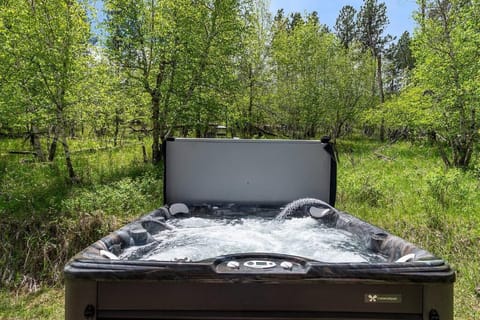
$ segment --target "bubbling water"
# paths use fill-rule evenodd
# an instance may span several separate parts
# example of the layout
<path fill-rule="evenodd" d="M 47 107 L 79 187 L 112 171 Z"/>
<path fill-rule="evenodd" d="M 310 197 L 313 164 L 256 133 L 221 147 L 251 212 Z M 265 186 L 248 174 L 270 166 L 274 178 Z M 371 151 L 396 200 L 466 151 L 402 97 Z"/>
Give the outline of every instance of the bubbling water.
<path fill-rule="evenodd" d="M 254 217 L 230 218 L 209 218 L 189 217 L 191 218 L 174 219 L 167 221 L 174 229 L 163 231 L 153 237 L 159 243 L 152 249 L 144 253 L 139 257 L 135 253 L 139 249 L 134 247 L 126 249 L 120 257 L 122 259 L 132 259 L 166 261 L 186 260 L 191 261 L 199 261 L 227 254 L 254 252 L 275 253 L 293 255 L 325 262 L 337 263 L 344 262 L 379 262 L 386 261 L 383 257 L 368 250 L 360 240 L 352 234 L 346 231 L 323 226 L 319 221 L 311 217 L 293 218 L 284 220 Z"/>

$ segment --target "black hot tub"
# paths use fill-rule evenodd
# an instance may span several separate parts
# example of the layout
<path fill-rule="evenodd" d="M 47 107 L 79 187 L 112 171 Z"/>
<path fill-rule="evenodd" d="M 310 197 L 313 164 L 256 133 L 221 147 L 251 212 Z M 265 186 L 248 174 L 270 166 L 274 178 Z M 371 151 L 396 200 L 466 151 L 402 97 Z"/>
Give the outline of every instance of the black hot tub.
<path fill-rule="evenodd" d="M 165 206 L 146 215 L 96 242 L 74 257 L 65 267 L 66 295 L 66 319 L 360 319 L 394 319 L 453 320 L 453 291 L 454 273 L 444 261 L 404 240 L 333 207 L 335 198 L 336 166 L 328 141 L 171 139 L 166 143 L 164 189 Z"/>

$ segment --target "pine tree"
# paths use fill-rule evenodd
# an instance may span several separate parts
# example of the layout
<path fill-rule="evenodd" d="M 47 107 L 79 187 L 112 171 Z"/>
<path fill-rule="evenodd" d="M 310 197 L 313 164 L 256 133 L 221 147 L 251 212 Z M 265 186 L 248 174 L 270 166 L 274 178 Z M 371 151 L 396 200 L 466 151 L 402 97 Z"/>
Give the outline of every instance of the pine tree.
<path fill-rule="evenodd" d="M 405 31 L 401 36 L 397 43 L 394 57 L 397 68 L 402 70 L 406 69 L 411 70 L 414 68 L 415 62 L 410 46 L 411 44 L 411 38 L 409 32 Z"/>
<path fill-rule="evenodd" d="M 377 60 L 377 69 L 376 76 L 380 99 L 383 104 L 384 100 L 384 97 L 382 75 L 382 54 L 386 44 L 393 39 L 390 35 L 384 35 L 385 28 L 389 23 L 386 11 L 387 9 L 385 3 L 377 3 L 377 0 L 365 0 L 357 16 L 357 21 L 358 39 L 368 51 L 369 49 L 373 57 Z"/>
<path fill-rule="evenodd" d="M 336 23 L 334 27 L 336 34 L 343 46 L 347 49 L 349 48 L 352 42 L 355 38 L 356 30 L 355 17 L 357 13 L 356 9 L 349 5 L 347 5 L 341 8 L 338 18 L 337 16 Z"/>

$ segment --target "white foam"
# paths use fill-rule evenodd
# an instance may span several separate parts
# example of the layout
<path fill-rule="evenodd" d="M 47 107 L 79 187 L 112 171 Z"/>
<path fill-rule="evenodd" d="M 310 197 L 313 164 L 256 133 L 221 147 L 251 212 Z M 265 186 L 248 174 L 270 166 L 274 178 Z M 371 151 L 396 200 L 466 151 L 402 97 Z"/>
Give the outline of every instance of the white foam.
<path fill-rule="evenodd" d="M 327 228 L 311 217 L 295 218 L 285 220 L 254 218 L 217 219 L 192 217 L 193 218 L 173 219 L 168 222 L 175 229 L 163 231 L 153 237 L 160 243 L 157 247 L 143 255 L 140 259 L 145 260 L 172 261 L 184 259 L 191 261 L 198 261 L 223 255 L 236 253 L 259 252 L 295 255 L 320 261 L 337 263 L 342 262 L 366 262 L 383 261 L 383 258 L 367 250 L 353 234 L 339 229 Z M 121 258 L 128 258 L 136 248 L 131 248 L 122 254 Z"/>

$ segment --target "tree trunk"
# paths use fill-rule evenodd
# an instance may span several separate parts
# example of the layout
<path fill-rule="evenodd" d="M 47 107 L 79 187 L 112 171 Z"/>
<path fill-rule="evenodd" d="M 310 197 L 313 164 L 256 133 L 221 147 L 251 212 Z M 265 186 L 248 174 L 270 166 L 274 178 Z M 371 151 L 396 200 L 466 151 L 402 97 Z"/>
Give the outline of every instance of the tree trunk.
<path fill-rule="evenodd" d="M 197 138 L 201 138 L 202 136 L 202 131 L 200 119 L 201 118 L 200 111 L 198 110 L 196 111 L 195 132 L 195 137 Z"/>
<path fill-rule="evenodd" d="M 383 142 L 385 141 L 385 120 L 382 116 L 380 128 L 380 141 Z"/>
<path fill-rule="evenodd" d="M 71 181 L 75 183 L 78 182 L 78 178 L 75 173 L 71 159 L 71 157 L 66 135 L 63 133 L 61 137 L 61 141 L 64 151 L 65 159 L 69 177 Z"/>
<path fill-rule="evenodd" d="M 46 161 L 46 157 L 42 149 L 39 136 L 38 129 L 33 123 L 31 126 L 30 139 L 31 144 L 36 156 L 41 162 L 45 162 Z"/>
<path fill-rule="evenodd" d="M 473 151 L 473 141 L 465 137 L 459 137 L 454 140 L 453 145 L 453 163 L 455 167 L 466 169 L 469 165 Z"/>
<path fill-rule="evenodd" d="M 429 145 L 432 146 L 434 146 L 437 142 L 437 135 L 436 131 L 432 130 L 429 130 L 427 133 Z"/>
<path fill-rule="evenodd" d="M 380 100 L 381 103 L 384 103 L 385 100 L 384 95 L 383 83 L 382 74 L 382 63 L 381 54 L 380 52 L 377 56 L 377 79 L 379 92 Z M 385 142 L 385 122 L 384 118 L 381 119 L 380 134 L 380 138 L 381 142 Z"/>
<path fill-rule="evenodd" d="M 339 138 L 342 134 L 342 129 L 345 122 L 345 120 L 342 120 L 340 114 L 340 113 L 337 109 L 336 114 L 335 121 L 332 130 L 332 137 L 331 137 L 333 142 L 336 143 L 337 138 Z"/>
<path fill-rule="evenodd" d="M 254 92 L 254 83 L 252 66 L 250 63 L 249 68 L 249 97 L 248 114 L 247 116 L 248 118 L 247 133 L 247 137 L 250 138 L 252 137 L 252 129 L 253 123 L 252 125 L 253 110 L 254 96 L 253 98 Z"/>
<path fill-rule="evenodd" d="M 57 111 L 57 128 L 58 136 L 63 147 L 66 164 L 69 178 L 74 183 L 78 182 L 78 178 L 75 173 L 71 159 L 71 155 L 68 144 L 67 137 L 65 130 L 65 119 L 63 114 L 62 109 L 58 108 Z"/>
<path fill-rule="evenodd" d="M 57 126 L 56 124 L 53 128 L 54 134 L 52 141 L 49 148 L 48 161 L 52 161 L 55 159 L 57 146 L 58 138 L 58 131 Z"/>
<path fill-rule="evenodd" d="M 187 125 L 183 125 L 185 126 L 182 126 L 181 133 L 182 131 L 182 135 L 185 139 L 187 137 L 189 133 L 189 129 Z"/>
<path fill-rule="evenodd" d="M 156 165 L 160 163 L 162 159 L 162 156 L 160 144 L 160 136 L 161 132 L 159 115 L 160 113 L 160 101 L 159 97 L 154 95 L 152 98 L 152 128 L 153 128 L 152 133 L 152 163 Z"/>
<path fill-rule="evenodd" d="M 375 127 L 370 125 L 364 124 L 363 127 L 363 132 L 367 137 L 371 137 L 375 132 Z"/>
<path fill-rule="evenodd" d="M 145 145 L 144 145 L 142 141 L 142 151 L 143 159 L 144 163 L 147 163 L 148 161 L 148 156 L 147 154 Z"/>
<path fill-rule="evenodd" d="M 120 110 L 117 108 L 116 108 L 115 112 L 115 116 L 114 123 L 115 121 L 114 139 L 114 146 L 117 146 L 118 140 L 119 131 L 120 123 Z"/>
<path fill-rule="evenodd" d="M 421 0 L 420 3 L 420 18 L 421 16 L 420 23 L 422 28 L 423 28 L 425 24 L 426 14 L 426 2 L 425 0 Z"/>
<path fill-rule="evenodd" d="M 384 91 L 383 87 L 382 68 L 382 60 L 380 52 L 377 57 L 377 76 L 378 86 L 380 98 L 380 102 L 383 103 L 384 103 Z"/>

